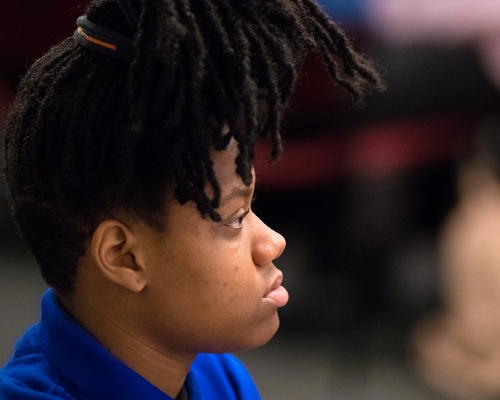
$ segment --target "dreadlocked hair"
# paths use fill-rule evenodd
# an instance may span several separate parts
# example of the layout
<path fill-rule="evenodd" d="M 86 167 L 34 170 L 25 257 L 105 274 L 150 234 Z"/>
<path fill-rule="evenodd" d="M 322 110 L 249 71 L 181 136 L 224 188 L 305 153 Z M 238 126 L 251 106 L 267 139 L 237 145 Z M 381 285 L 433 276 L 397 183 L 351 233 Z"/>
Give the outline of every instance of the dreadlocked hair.
<path fill-rule="evenodd" d="M 22 81 L 6 127 L 6 174 L 12 210 L 21 234 L 37 259 L 46 282 L 60 292 L 70 292 L 75 282 L 78 261 L 99 222 L 119 211 L 128 212 L 161 232 L 167 193 L 173 193 L 181 205 L 193 199 L 202 215 L 217 221 L 221 191 L 213 170 L 210 149 L 224 150 L 233 137 L 238 144 L 236 171 L 247 186 L 252 182 L 251 163 L 254 153 L 254 142 L 259 135 L 269 137 L 272 144 L 271 159 L 277 159 L 281 153 L 280 121 L 295 82 L 300 64 L 307 52 L 314 51 L 321 55 L 331 76 L 358 101 L 369 88 L 383 89 L 383 83 L 369 61 L 356 53 L 342 31 L 329 20 L 313 0 L 232 1 L 228 0 L 143 0 L 135 5 L 141 12 L 137 30 L 131 29 L 115 0 L 94 0 L 87 9 L 87 20 L 134 39 L 134 60 L 124 61 L 78 46 L 71 37 L 53 48 L 34 64 Z"/>

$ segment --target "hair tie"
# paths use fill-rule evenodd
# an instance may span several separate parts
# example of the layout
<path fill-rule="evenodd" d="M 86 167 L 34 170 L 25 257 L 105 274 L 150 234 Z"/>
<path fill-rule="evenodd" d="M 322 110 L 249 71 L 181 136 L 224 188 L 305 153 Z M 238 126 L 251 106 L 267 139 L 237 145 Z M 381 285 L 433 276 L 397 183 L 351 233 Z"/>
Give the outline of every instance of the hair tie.
<path fill-rule="evenodd" d="M 81 46 L 107 55 L 122 60 L 132 60 L 134 55 L 133 48 L 133 42 L 131 38 L 95 24 L 89 21 L 85 16 L 77 18 L 77 24 L 78 28 L 73 35 L 74 40 Z"/>

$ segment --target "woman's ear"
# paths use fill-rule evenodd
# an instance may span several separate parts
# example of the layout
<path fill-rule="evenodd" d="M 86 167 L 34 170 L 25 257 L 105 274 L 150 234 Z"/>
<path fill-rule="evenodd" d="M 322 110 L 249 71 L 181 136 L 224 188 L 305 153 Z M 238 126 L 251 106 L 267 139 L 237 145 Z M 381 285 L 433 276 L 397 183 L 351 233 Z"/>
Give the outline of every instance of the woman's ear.
<path fill-rule="evenodd" d="M 105 278 L 114 283 L 134 292 L 139 292 L 143 290 L 147 283 L 146 271 L 143 265 L 137 262 L 135 253 L 137 241 L 133 231 L 123 223 L 117 220 L 106 220 L 101 222 L 94 232 L 91 244 L 91 253 L 94 263 Z"/>

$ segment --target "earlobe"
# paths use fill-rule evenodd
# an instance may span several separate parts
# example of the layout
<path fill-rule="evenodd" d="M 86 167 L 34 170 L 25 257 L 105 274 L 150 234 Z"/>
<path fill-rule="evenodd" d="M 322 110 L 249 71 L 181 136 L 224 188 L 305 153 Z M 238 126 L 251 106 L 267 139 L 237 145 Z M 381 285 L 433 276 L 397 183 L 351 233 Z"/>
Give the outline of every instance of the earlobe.
<path fill-rule="evenodd" d="M 100 272 L 106 279 L 131 291 L 135 292 L 139 292 L 143 290 L 147 283 L 145 267 L 137 263 L 136 259 L 135 248 L 136 242 L 134 234 L 131 229 L 121 222 L 117 220 L 106 220 L 101 222 L 94 232 L 91 245 L 91 252 L 93 261 Z"/>

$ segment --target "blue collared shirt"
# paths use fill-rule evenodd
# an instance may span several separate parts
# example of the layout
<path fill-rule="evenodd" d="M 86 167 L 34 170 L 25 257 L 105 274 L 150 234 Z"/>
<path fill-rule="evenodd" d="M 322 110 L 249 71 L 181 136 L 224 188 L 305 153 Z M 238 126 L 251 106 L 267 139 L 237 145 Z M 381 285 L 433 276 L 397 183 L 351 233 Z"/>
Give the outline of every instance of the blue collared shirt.
<path fill-rule="evenodd" d="M 173 400 L 168 396 L 113 356 L 80 327 L 77 323 L 68 316 L 58 304 L 53 290 L 49 289 L 42 298 L 42 312 L 40 322 L 31 327 L 19 341 L 13 357 L 0 372 L 0 400 L 70 399 L 105 400 L 115 399 L 126 400 Z M 249 374 L 240 361 L 231 355 L 199 354 L 192 365 L 185 382 L 189 400 L 259 400 L 260 396 Z"/>

